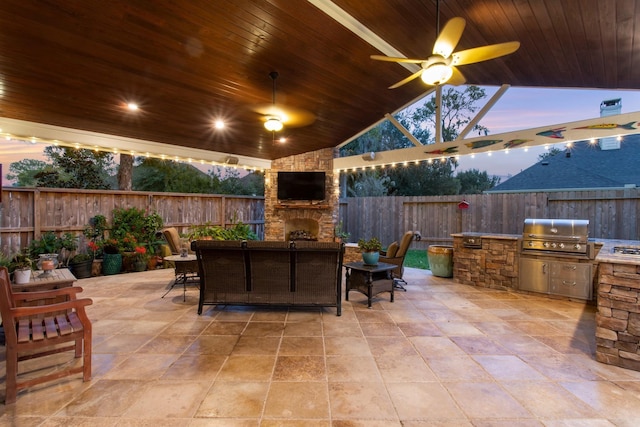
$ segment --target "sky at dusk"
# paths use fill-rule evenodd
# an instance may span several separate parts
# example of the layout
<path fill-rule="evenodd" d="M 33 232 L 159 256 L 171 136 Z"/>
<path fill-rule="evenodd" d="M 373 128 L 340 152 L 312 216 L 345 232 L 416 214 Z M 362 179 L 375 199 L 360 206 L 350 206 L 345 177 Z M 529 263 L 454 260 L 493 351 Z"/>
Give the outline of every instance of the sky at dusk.
<path fill-rule="evenodd" d="M 494 134 L 599 117 L 600 113 L 600 103 L 605 100 L 622 98 L 622 113 L 640 111 L 640 91 L 554 89 L 510 88 L 479 123 L 490 130 L 490 134 Z M 475 169 L 502 177 L 514 175 L 536 163 L 540 154 L 544 152 L 544 147 L 530 148 L 527 153 L 522 149 L 513 149 L 508 152 L 495 152 L 490 156 L 481 153 L 473 158 L 469 156 L 460 156 L 458 171 Z M 45 160 L 42 155 L 43 145 L 23 142 L 8 142 L 0 139 L 0 161 L 3 165 L 3 174 L 8 172 L 10 163 L 28 158 Z M 499 88 L 489 86 L 486 90 L 488 100 Z"/>

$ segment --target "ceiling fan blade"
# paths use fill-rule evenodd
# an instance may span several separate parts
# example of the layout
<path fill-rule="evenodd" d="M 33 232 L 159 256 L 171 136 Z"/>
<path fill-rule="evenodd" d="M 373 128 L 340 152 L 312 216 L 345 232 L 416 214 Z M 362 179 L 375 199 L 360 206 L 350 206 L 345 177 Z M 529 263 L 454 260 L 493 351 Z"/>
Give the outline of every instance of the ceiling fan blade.
<path fill-rule="evenodd" d="M 450 85 L 457 86 L 464 84 L 466 82 L 466 78 L 464 76 L 456 67 L 452 66 L 451 68 L 453 72 L 451 78 L 445 83 Z"/>
<path fill-rule="evenodd" d="M 371 59 L 382 61 L 392 62 L 407 63 L 421 63 L 426 61 L 423 59 L 415 59 L 407 58 L 395 57 L 391 57 L 380 55 L 370 55 Z"/>
<path fill-rule="evenodd" d="M 434 45 L 433 54 L 440 55 L 445 58 L 449 57 L 458 43 L 464 30 L 466 22 L 462 17 L 454 17 L 446 23 L 444 27 L 438 36 Z"/>
<path fill-rule="evenodd" d="M 253 111 L 264 116 L 265 122 L 268 117 L 277 117 L 285 125 L 289 127 L 303 127 L 311 124 L 316 121 L 316 116 L 312 113 L 306 110 L 293 107 L 286 106 L 279 104 L 263 104 L 254 107 Z"/>
<path fill-rule="evenodd" d="M 478 47 L 454 53 L 452 57 L 451 65 L 464 65 L 489 60 L 513 53 L 520 47 L 520 42 L 516 41 Z"/>
<path fill-rule="evenodd" d="M 394 89 L 399 87 L 418 77 L 422 74 L 423 70 L 423 68 L 415 73 L 395 84 L 389 87 L 389 89 Z"/>

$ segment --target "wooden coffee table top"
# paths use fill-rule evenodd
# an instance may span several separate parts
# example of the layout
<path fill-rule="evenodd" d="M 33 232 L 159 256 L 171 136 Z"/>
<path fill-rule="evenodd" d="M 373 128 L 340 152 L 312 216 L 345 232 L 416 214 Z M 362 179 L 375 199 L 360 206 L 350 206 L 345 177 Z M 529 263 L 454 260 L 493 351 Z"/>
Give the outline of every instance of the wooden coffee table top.
<path fill-rule="evenodd" d="M 50 275 L 44 276 L 40 275 L 44 272 L 41 270 L 36 270 L 32 272 L 31 279 L 28 284 L 12 285 L 12 290 L 15 292 L 28 291 L 34 291 L 49 290 L 72 286 L 77 279 L 67 268 L 53 269 Z"/>

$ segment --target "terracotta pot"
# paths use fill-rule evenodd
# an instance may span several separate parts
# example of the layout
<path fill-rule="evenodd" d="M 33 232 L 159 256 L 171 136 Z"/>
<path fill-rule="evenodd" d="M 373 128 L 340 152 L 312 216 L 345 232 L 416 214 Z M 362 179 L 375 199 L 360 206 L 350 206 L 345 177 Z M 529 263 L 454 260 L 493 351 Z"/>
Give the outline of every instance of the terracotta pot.
<path fill-rule="evenodd" d="M 148 260 L 147 265 L 148 270 L 152 270 L 156 269 L 158 261 L 157 257 L 155 256 L 153 256 Z"/>
<path fill-rule="evenodd" d="M 91 275 L 94 276 L 100 276 L 102 273 L 102 266 L 103 260 L 101 259 L 94 259 L 92 265 Z"/>

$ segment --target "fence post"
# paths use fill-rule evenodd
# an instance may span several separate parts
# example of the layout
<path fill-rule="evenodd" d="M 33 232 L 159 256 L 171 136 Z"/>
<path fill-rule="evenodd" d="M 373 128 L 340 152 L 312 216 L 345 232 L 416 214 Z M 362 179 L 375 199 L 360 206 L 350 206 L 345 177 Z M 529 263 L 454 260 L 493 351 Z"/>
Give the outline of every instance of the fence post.
<path fill-rule="evenodd" d="M 41 238 L 41 219 L 39 205 L 40 207 L 40 191 L 37 187 L 34 192 L 33 201 L 32 211 L 33 217 L 33 240 Z"/>

